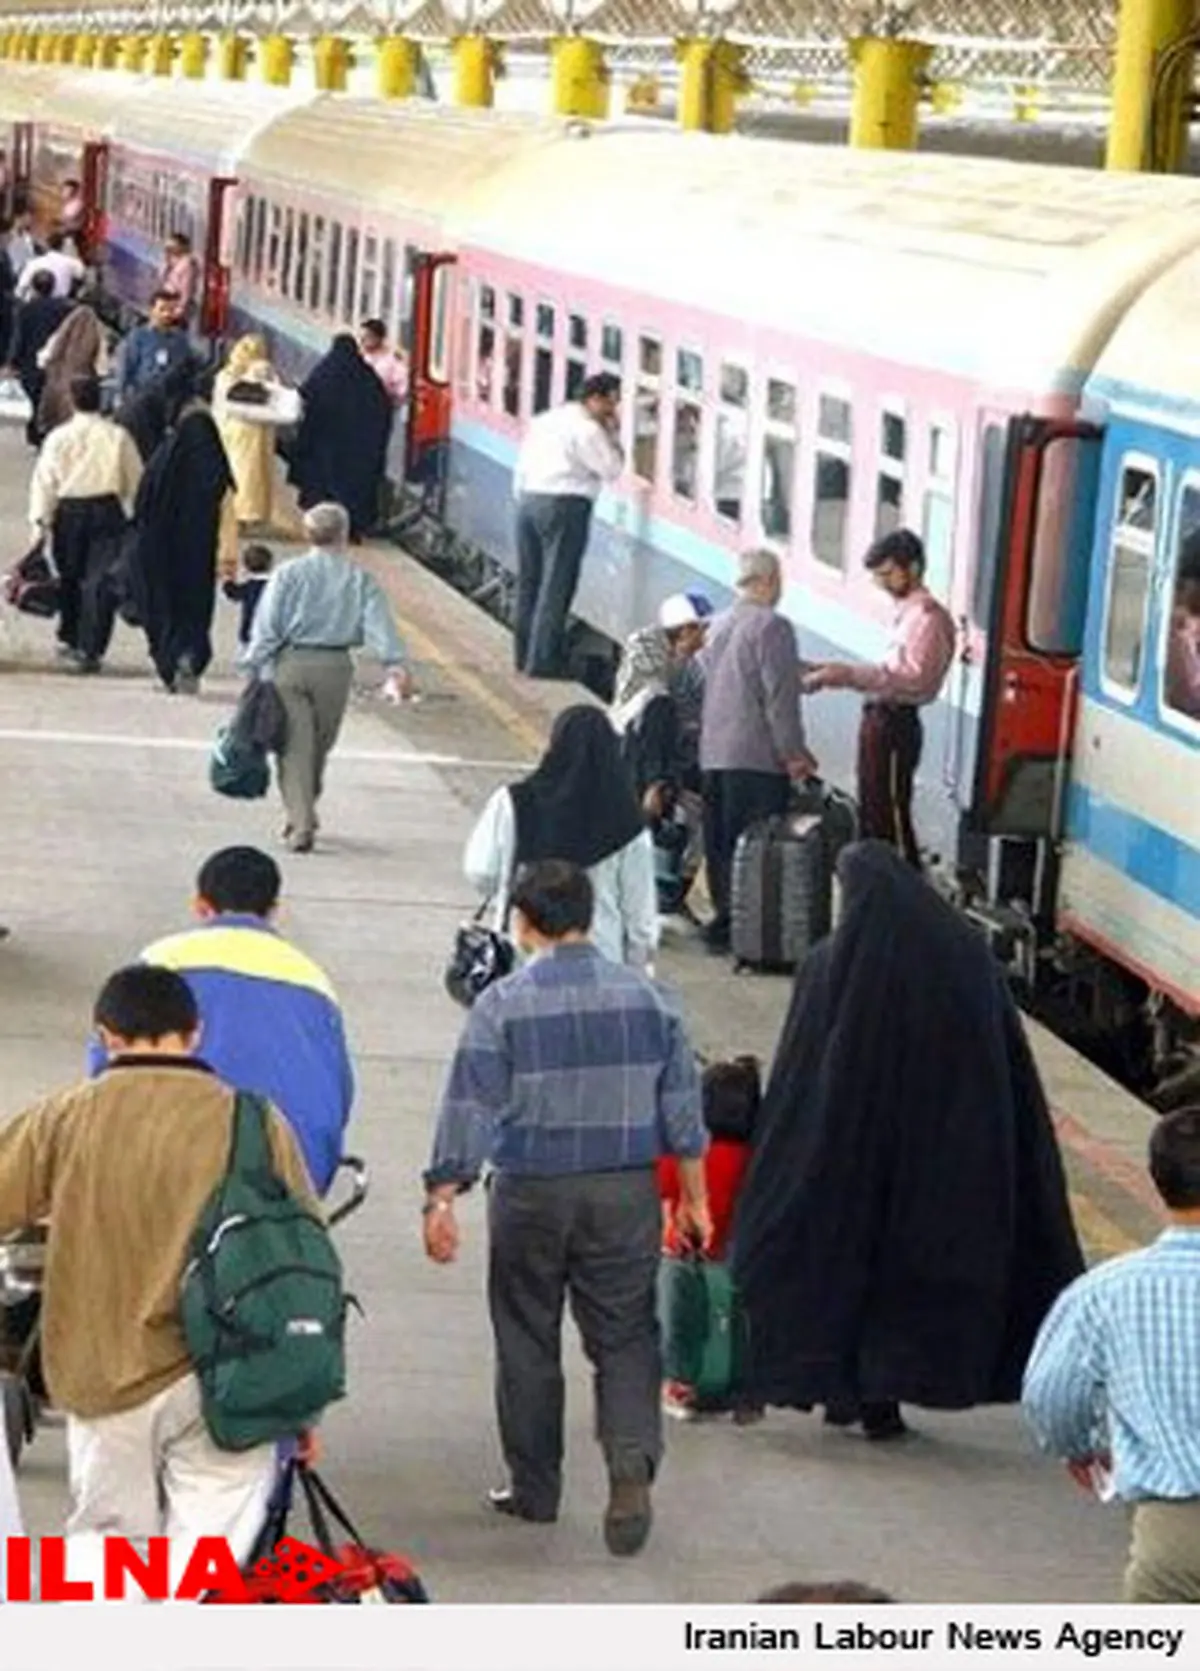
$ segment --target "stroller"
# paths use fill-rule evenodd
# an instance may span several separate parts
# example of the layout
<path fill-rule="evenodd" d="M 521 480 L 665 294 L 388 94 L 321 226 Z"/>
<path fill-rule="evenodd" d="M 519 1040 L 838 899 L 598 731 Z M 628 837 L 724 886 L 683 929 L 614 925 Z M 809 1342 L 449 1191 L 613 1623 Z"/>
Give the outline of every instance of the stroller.
<path fill-rule="evenodd" d="M 14 1472 L 23 1449 L 32 1441 L 50 1406 L 42 1372 L 40 1348 L 41 1297 L 48 1226 L 41 1224 L 0 1240 L 0 1396 L 2 1400 L 5 1437 Z M 344 1201 L 328 1213 L 326 1223 L 332 1228 L 360 1207 L 368 1194 L 367 1165 L 358 1157 L 344 1156 L 337 1169 L 350 1175 L 350 1193 Z"/>

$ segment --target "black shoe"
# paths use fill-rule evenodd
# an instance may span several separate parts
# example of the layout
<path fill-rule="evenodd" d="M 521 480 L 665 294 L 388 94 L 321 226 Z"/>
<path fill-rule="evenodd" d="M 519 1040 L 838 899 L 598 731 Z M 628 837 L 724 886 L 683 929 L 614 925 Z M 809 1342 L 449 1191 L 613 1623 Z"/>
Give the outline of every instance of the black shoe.
<path fill-rule="evenodd" d="M 883 1403 L 876 1405 L 864 1405 L 862 1415 L 863 1430 L 868 1440 L 883 1442 L 899 1439 L 908 1436 L 911 1432 L 902 1417 L 899 1405 L 895 1403 Z"/>
<path fill-rule="evenodd" d="M 69 664 L 69 671 L 77 675 L 95 675 L 101 672 L 102 664 L 99 658 L 80 655 Z"/>
<path fill-rule="evenodd" d="M 548 1512 L 535 1510 L 518 1499 L 510 1487 L 489 1489 L 486 1498 L 487 1505 L 495 1512 L 507 1517 L 537 1524 L 554 1524 L 557 1520 L 557 1511 Z"/>
<path fill-rule="evenodd" d="M 651 1493 L 648 1472 L 638 1478 L 611 1479 L 610 1496 L 603 1520 L 604 1541 L 610 1553 L 619 1557 L 628 1557 L 639 1553 L 647 1541 L 652 1525 Z"/>
<path fill-rule="evenodd" d="M 825 1406 L 823 1421 L 825 1425 L 841 1429 L 849 1428 L 858 1424 L 862 1419 L 861 1407 L 853 1401 L 835 1401 Z"/>

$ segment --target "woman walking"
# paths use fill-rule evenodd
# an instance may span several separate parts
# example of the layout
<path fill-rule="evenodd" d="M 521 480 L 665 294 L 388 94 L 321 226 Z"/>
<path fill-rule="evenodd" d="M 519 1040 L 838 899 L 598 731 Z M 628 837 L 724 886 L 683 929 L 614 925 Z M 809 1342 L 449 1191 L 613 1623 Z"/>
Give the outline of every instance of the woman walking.
<path fill-rule="evenodd" d="M 358 543 L 378 520 L 380 488 L 384 480 L 393 418 L 393 404 L 377 373 L 365 362 L 352 335 L 340 334 L 301 388 L 303 415 L 289 463 L 289 480 L 297 487 L 301 510 L 329 500 L 344 505 L 350 516 L 352 542 Z"/>
<path fill-rule="evenodd" d="M 217 375 L 214 388 L 214 418 L 236 482 L 236 516 L 239 526 L 271 527 L 273 516 L 275 480 L 275 429 L 271 424 L 245 420 L 230 407 L 230 393 L 240 385 L 254 385 L 268 389 L 278 383 L 263 338 L 249 334 L 235 343 L 222 370 Z"/>
<path fill-rule="evenodd" d="M 644 970 L 651 966 L 659 935 L 653 849 L 616 734 L 604 710 L 580 704 L 559 714 L 542 760 L 530 776 L 494 792 L 469 839 L 464 860 L 466 878 L 484 898 L 493 901 L 494 926 L 502 930 L 508 911 L 508 894 L 516 867 L 546 859 L 565 859 L 587 870 L 595 893 L 591 939 L 606 957 Z"/>
<path fill-rule="evenodd" d="M 70 390 L 75 379 L 86 377 L 101 379 L 108 373 L 109 359 L 103 326 L 92 308 L 85 303 L 76 305 L 46 345 L 40 357 L 45 378 L 37 410 L 38 429 L 43 438 L 73 415 Z"/>
<path fill-rule="evenodd" d="M 139 611 L 146 630 L 153 664 L 165 688 L 172 693 L 194 694 L 212 656 L 211 629 L 218 576 L 229 579 L 236 573 L 237 551 L 234 477 L 210 410 L 197 398 L 182 407 L 176 426 L 156 450 L 144 475 L 135 507 L 136 540 L 132 560 Z"/>

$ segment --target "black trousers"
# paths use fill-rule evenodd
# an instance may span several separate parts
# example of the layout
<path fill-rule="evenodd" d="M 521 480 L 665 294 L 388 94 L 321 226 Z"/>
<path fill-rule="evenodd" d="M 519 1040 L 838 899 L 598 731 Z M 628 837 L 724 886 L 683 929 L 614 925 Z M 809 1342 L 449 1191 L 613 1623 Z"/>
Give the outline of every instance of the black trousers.
<path fill-rule="evenodd" d="M 60 581 L 59 642 L 90 660 L 100 661 L 107 652 L 113 631 L 118 602 L 115 572 L 127 523 L 118 497 L 112 496 L 61 500 L 56 508 L 52 528 L 52 550 Z"/>
<path fill-rule="evenodd" d="M 514 631 L 514 657 L 517 671 L 533 677 L 556 678 L 566 673 L 565 631 L 570 608 L 576 591 L 590 527 L 593 503 L 582 496 L 526 494 L 518 501 L 516 532 L 518 565 Z"/>
<path fill-rule="evenodd" d="M 511 1486 L 521 1506 L 546 1518 L 557 1512 L 561 1493 L 565 1391 L 561 1359 L 563 1303 L 568 1300 L 594 1375 L 596 1433 L 612 1479 L 653 1476 L 662 1457 L 661 1366 L 656 1300 L 661 1234 L 661 1210 L 653 1170 L 539 1178 L 494 1177 L 489 1194 L 489 1302 L 495 1342 L 497 1418 Z"/>
<path fill-rule="evenodd" d="M 857 782 L 861 836 L 891 842 L 916 869 L 922 868 L 912 817 L 912 805 L 915 777 L 922 751 L 923 733 L 918 711 L 914 706 L 871 702 L 864 705 L 858 740 Z"/>
<path fill-rule="evenodd" d="M 785 775 L 751 771 L 729 770 L 704 772 L 702 783 L 704 818 L 704 844 L 709 890 L 716 915 L 709 931 L 711 938 L 722 939 L 728 936 L 730 917 L 730 887 L 733 856 L 739 837 L 753 824 L 787 811 L 791 783 Z"/>

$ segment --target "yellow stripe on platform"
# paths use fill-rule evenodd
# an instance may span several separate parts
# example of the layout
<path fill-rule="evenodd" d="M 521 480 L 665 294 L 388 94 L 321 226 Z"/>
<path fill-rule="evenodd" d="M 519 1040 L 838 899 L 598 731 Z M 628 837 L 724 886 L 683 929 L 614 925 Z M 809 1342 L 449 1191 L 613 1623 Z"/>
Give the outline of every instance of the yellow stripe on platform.
<path fill-rule="evenodd" d="M 1087 1250 L 1095 1252 L 1103 1259 L 1133 1251 L 1142 1245 L 1123 1230 L 1087 1196 L 1079 1192 L 1071 1191 L 1069 1197 L 1077 1231 Z"/>

